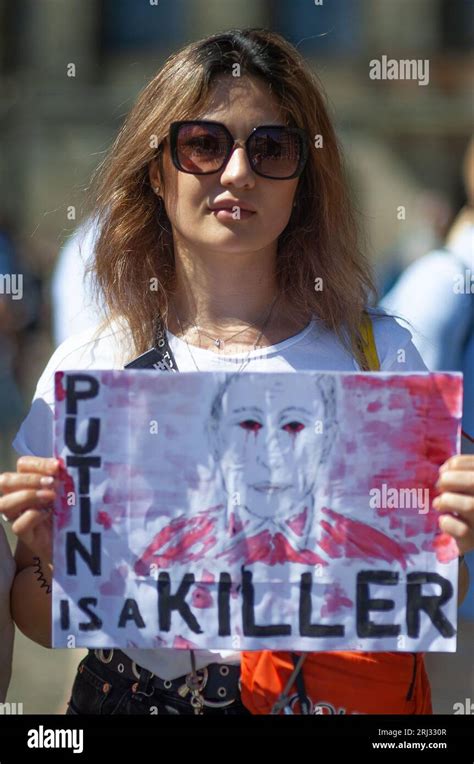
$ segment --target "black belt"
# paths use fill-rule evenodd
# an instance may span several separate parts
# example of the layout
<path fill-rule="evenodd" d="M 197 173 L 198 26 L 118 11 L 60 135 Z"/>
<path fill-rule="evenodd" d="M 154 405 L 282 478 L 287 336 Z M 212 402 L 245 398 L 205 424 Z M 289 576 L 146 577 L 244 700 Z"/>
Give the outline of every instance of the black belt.
<path fill-rule="evenodd" d="M 159 689 L 177 693 L 183 699 L 191 698 L 193 689 L 198 689 L 203 701 L 204 705 L 212 707 L 224 707 L 231 704 L 240 697 L 240 665 L 211 663 L 205 667 L 196 670 L 196 677 L 191 673 L 168 681 L 149 672 L 148 685 Z M 88 653 L 92 655 L 109 669 L 130 680 L 135 683 L 139 682 L 143 668 L 137 664 L 123 652 L 117 649 L 96 649 Z"/>

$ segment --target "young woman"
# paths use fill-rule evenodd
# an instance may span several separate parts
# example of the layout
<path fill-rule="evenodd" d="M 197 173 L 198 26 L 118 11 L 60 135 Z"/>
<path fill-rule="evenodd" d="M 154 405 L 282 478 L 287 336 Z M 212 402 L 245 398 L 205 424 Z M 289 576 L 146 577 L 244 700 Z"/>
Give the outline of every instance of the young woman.
<path fill-rule="evenodd" d="M 17 572 L 12 591 L 13 617 L 18 627 L 33 640 L 50 645 L 51 597 L 49 591 L 52 570 L 50 509 L 61 468 L 52 455 L 53 379 L 56 369 L 120 368 L 153 345 L 157 316 L 161 320 L 180 371 L 281 371 L 318 370 L 354 371 L 365 367 L 360 342 L 360 321 L 374 291 L 369 266 L 359 248 L 356 224 L 345 183 L 339 147 L 318 82 L 296 50 L 281 37 L 262 29 L 233 30 L 193 43 L 171 57 L 139 96 L 98 175 L 92 215 L 97 234 L 94 268 L 97 290 L 108 311 L 103 326 L 68 339 L 55 351 L 39 381 L 30 412 L 13 442 L 20 455 L 15 473 L 1 475 L 0 509 L 19 538 L 16 553 Z M 91 650 L 79 667 L 67 713 L 248 713 L 239 696 L 239 653 L 226 651 L 148 650 Z M 474 547 L 474 462 L 458 456 L 445 464 L 440 481 L 440 526 L 456 539 L 461 555 Z M 426 370 L 406 331 L 393 318 L 373 315 L 373 328 L 382 371 Z M 409 685 L 413 660 L 411 654 L 374 654 L 397 662 L 397 669 Z M 465 566 L 460 565 L 460 592 L 463 597 L 468 585 Z M 344 670 L 334 673 L 334 684 L 351 683 Z M 41 567 L 33 565 L 33 556 L 40 559 Z M 346 710 L 364 713 L 364 707 Z"/>

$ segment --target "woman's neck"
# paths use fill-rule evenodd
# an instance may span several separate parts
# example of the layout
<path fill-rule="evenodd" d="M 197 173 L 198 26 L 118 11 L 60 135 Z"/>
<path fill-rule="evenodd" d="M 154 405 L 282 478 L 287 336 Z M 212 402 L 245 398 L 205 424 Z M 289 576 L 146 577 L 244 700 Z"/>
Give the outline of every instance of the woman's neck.
<path fill-rule="evenodd" d="M 176 287 L 174 297 L 174 303 L 182 322 L 194 322 L 208 329 L 217 328 L 229 330 L 251 323 L 259 318 L 269 307 L 278 290 L 275 272 L 276 254 L 268 248 L 256 252 L 226 253 L 190 251 L 185 246 L 177 246 L 175 251 Z"/>
<path fill-rule="evenodd" d="M 249 253 L 226 254 L 216 257 L 214 252 L 208 257 L 193 257 L 185 250 L 175 254 L 176 279 L 175 288 L 171 296 L 167 327 L 172 333 L 187 339 L 190 343 L 215 349 L 212 338 L 206 338 L 196 330 L 196 325 L 212 337 L 226 338 L 238 332 L 238 345 L 253 344 L 263 327 L 264 333 L 259 344 L 263 346 L 277 343 L 301 331 L 309 322 L 310 316 L 296 319 L 286 297 L 279 292 L 275 270 L 275 257 L 268 251 Z"/>

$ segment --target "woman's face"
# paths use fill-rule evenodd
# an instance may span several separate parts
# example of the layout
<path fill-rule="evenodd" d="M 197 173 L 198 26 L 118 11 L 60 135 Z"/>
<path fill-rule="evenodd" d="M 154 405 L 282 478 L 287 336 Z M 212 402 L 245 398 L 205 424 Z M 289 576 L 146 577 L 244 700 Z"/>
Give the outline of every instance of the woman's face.
<path fill-rule="evenodd" d="M 170 155 L 169 140 L 165 140 L 163 153 L 164 187 L 162 195 L 173 232 L 175 243 L 181 240 L 187 247 L 205 252 L 234 253 L 259 250 L 273 246 L 289 221 L 298 179 L 282 180 L 268 179 L 253 173 L 244 147 L 236 147 L 222 170 L 209 175 L 195 175 L 182 172 L 174 167 Z M 236 140 L 246 141 L 254 127 L 265 124 L 286 124 L 285 119 L 265 84 L 256 78 L 224 76 L 216 79 L 210 101 L 204 111 L 196 114 L 192 118 L 222 122 Z M 239 219 L 221 220 L 209 208 L 223 198 L 229 198 L 251 205 L 256 213 Z M 150 166 L 150 179 L 153 186 L 160 186 L 155 159 Z"/>

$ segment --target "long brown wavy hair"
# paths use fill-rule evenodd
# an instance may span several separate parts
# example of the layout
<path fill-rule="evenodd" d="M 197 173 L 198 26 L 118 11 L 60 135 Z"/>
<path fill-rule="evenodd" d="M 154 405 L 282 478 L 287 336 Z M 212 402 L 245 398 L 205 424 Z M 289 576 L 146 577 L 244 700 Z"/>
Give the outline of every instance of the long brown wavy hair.
<path fill-rule="evenodd" d="M 104 305 L 106 318 L 101 327 L 113 320 L 125 321 L 133 342 L 133 355 L 145 352 L 153 343 L 157 316 L 166 324 L 169 307 L 169 296 L 175 288 L 175 273 L 172 230 L 164 206 L 151 187 L 148 175 L 150 161 L 160 155 L 159 148 L 174 120 L 191 119 L 207 104 L 216 76 L 231 75 L 236 64 L 240 65 L 240 76 L 254 76 L 266 82 L 289 123 L 304 129 L 313 147 L 298 183 L 292 215 L 278 242 L 276 264 L 277 282 L 282 292 L 290 296 L 294 314 L 304 320 L 313 313 L 339 337 L 345 347 L 362 363 L 359 328 L 363 312 L 376 293 L 369 264 L 360 246 L 360 231 L 346 181 L 340 146 L 328 113 L 327 99 L 319 80 L 296 49 L 280 35 L 261 28 L 232 29 L 191 43 L 170 57 L 142 91 L 124 123 L 110 151 L 93 176 L 89 197 L 92 201 L 89 213 L 96 226 L 95 257 L 90 267 L 96 299 Z M 315 291 L 316 278 L 322 278 L 322 291 Z M 322 136 L 322 147 L 316 147 L 315 136 Z"/>

